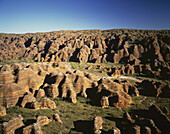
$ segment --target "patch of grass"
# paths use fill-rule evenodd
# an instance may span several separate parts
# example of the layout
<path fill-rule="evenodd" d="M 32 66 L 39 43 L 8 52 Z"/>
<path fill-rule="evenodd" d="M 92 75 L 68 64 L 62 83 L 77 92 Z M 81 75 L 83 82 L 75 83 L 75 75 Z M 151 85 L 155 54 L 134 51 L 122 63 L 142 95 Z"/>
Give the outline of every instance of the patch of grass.
<path fill-rule="evenodd" d="M 63 124 L 59 124 L 58 122 L 54 121 L 50 122 L 49 124 L 42 127 L 42 129 L 43 133 L 48 134 L 59 134 L 61 133 L 66 134 L 70 133 L 71 134 L 82 134 L 86 132 L 88 130 L 93 129 L 89 127 L 92 122 L 94 117 L 98 116 L 102 117 L 104 121 L 103 126 L 103 132 L 107 131 L 113 127 L 115 127 L 117 123 L 117 119 L 122 118 L 124 112 L 130 112 L 130 115 L 133 115 L 133 111 L 138 110 L 148 110 L 148 108 L 151 104 L 155 104 L 162 108 L 165 106 L 169 109 L 170 109 L 170 98 L 159 98 L 153 97 L 140 95 L 139 97 L 133 96 L 132 97 L 133 103 L 130 108 L 123 108 L 109 107 L 104 109 L 99 106 L 91 105 L 90 102 L 91 101 L 89 98 L 85 98 L 78 96 L 77 99 L 78 103 L 74 104 L 64 99 L 58 97 L 54 99 L 50 98 L 52 100 L 56 103 L 57 107 L 57 108 L 53 110 L 51 109 L 42 109 L 36 110 L 24 108 L 16 106 L 15 107 L 7 108 L 7 115 L 5 116 L 0 116 L 0 122 L 8 121 L 14 116 L 21 114 L 24 118 L 24 124 L 27 126 L 35 122 L 36 117 L 39 116 L 46 116 L 49 118 L 51 118 L 53 114 L 57 113 L 61 116 L 60 117 L 63 122 Z M 90 72 L 94 74 L 100 73 L 101 74 L 102 69 L 93 68 L 89 70 L 86 70 L 85 68 L 95 64 L 91 63 L 81 63 L 81 64 L 74 62 L 70 63 L 73 69 L 78 69 L 82 71 L 86 71 Z M 97 66 L 98 65 L 103 65 L 104 67 L 121 66 L 121 64 L 107 63 L 96 63 Z M 136 84 L 136 82 L 132 80 L 128 80 L 132 85 Z M 125 80 L 123 79 L 119 79 L 120 81 Z M 142 79 L 146 79 L 143 76 Z M 133 75 L 136 76 L 137 74 Z M 140 101 L 143 100 L 142 102 Z"/>
<path fill-rule="evenodd" d="M 33 63 L 35 61 L 31 59 L 18 59 L 20 58 L 17 59 L 7 60 L 3 62 L 0 62 L 0 65 L 6 65 L 4 64 L 12 65 L 14 63 L 26 62 L 27 63 Z"/>
<path fill-rule="evenodd" d="M 85 133 L 86 129 L 92 129 L 88 127 L 92 122 L 94 117 L 99 116 L 100 116 L 104 119 L 103 127 L 102 131 L 107 131 L 112 128 L 116 126 L 116 120 L 113 119 L 123 118 L 122 117 L 124 112 L 128 112 L 136 110 L 147 110 L 150 105 L 150 103 L 154 103 L 161 107 L 170 105 L 170 98 L 162 98 L 148 97 L 141 103 L 138 102 L 146 97 L 141 95 L 139 97 L 133 96 L 132 97 L 134 104 L 132 104 L 130 108 L 123 108 L 109 107 L 104 109 L 99 106 L 93 106 L 89 104 L 90 100 L 89 98 L 85 98 L 78 96 L 77 98 L 78 102 L 75 104 L 68 102 L 68 101 L 58 97 L 54 99 L 50 98 L 56 103 L 58 109 L 51 110 L 53 109 L 44 109 L 36 110 L 18 107 L 18 106 L 7 108 L 7 115 L 2 117 L 0 117 L 0 121 L 9 121 L 12 117 L 17 115 L 20 114 L 24 117 L 24 122 L 26 126 L 31 124 L 36 121 L 35 120 L 37 116 L 46 116 L 50 118 L 51 118 L 53 114 L 57 113 L 61 116 L 60 117 L 63 122 L 63 124 L 59 124 L 58 122 L 54 121 L 50 122 L 49 124 L 42 127 L 42 131 L 47 134 L 55 134 L 64 133 L 77 134 L 81 134 Z"/>

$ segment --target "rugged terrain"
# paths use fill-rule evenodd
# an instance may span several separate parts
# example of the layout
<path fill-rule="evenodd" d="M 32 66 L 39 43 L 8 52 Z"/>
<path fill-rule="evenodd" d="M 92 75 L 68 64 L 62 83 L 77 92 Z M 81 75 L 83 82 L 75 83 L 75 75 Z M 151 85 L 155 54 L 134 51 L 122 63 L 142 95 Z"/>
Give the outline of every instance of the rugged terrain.
<path fill-rule="evenodd" d="M 146 75 L 165 78 L 169 75 L 166 74 L 169 73 L 169 59 L 170 55 L 169 51 L 170 37 L 169 38 L 170 31 L 165 31 L 133 30 L 129 30 L 126 29 L 122 30 L 95 30 L 73 31 L 63 31 L 44 33 L 26 34 L 22 35 L 18 34 L 0 34 L 0 56 L 1 54 L 0 61 L 2 62 L 13 59 L 24 59 L 45 62 L 49 61 L 54 62 L 64 61 L 65 62 L 71 61 L 76 62 L 91 62 L 98 63 L 111 62 L 116 63 L 129 64 L 133 65 L 137 68 L 138 72 L 145 70 L 146 71 Z"/>
<path fill-rule="evenodd" d="M 138 30 L 119 29 L 115 30 L 94 30 L 72 31 L 62 31 L 45 33 L 11 34 L 0 34 L 0 121 L 0 132 L 5 134 L 14 133 L 21 133 L 28 134 L 35 133 L 39 134 L 44 133 L 62 133 L 66 134 L 68 133 L 101 134 L 117 134 L 121 133 L 126 134 L 158 134 L 162 133 L 165 134 L 169 132 L 170 124 L 169 116 L 170 104 L 170 83 L 169 79 L 170 73 L 170 31 L 166 30 L 159 31 L 147 30 Z"/>

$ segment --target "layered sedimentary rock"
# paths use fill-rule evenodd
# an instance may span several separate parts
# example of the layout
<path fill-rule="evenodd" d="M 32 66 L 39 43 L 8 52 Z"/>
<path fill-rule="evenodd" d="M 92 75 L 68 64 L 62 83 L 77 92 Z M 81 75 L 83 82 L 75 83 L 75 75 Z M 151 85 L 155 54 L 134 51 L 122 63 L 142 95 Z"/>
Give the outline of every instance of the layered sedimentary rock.
<path fill-rule="evenodd" d="M 43 98 L 39 101 L 34 101 L 29 104 L 29 107 L 37 110 L 38 109 L 55 109 L 56 107 L 56 105 L 54 101 L 50 100 L 51 99 L 44 97 L 46 98 Z"/>
<path fill-rule="evenodd" d="M 118 107 L 129 107 L 132 102 L 132 100 L 130 96 L 131 95 L 129 95 L 125 92 L 124 91 L 123 85 L 119 83 L 115 82 L 111 81 L 113 80 L 107 79 L 101 79 L 100 81 L 99 79 L 98 91 L 97 89 L 97 94 L 100 98 L 101 99 L 100 103 L 101 101 L 101 106 L 103 107 L 107 107 L 108 105 Z"/>
<path fill-rule="evenodd" d="M 55 120 L 62 124 L 62 122 L 58 114 L 54 114 L 50 119 L 46 116 L 38 116 L 36 120 L 36 123 L 34 123 L 30 125 L 23 128 L 23 134 L 33 134 L 31 133 L 38 134 L 43 134 L 42 130 L 41 129 L 42 126 L 47 125 L 52 121 Z"/>
<path fill-rule="evenodd" d="M 16 83 L 7 83 L 9 84 L 5 84 L 0 87 L 0 103 L 1 107 L 2 105 L 6 107 L 8 107 L 15 106 L 17 103 L 20 97 L 24 97 L 23 96 L 26 91 L 22 88 Z"/>
<path fill-rule="evenodd" d="M 6 108 L 2 106 L 0 106 L 0 116 L 2 116 L 6 115 Z"/>
<path fill-rule="evenodd" d="M 98 63 L 103 62 L 109 62 L 129 64 L 137 66 L 141 64 L 148 65 L 152 68 L 142 71 L 146 74 L 152 76 L 156 76 L 164 78 L 169 75 L 169 50 L 170 52 L 169 43 L 169 31 L 138 30 L 120 29 L 116 29 L 114 30 L 97 30 L 65 31 L 61 31 L 46 33 L 25 34 L 21 35 L 13 34 L 0 34 L 0 54 L 1 56 L 0 61 L 4 61 L 16 59 L 29 60 L 31 59 L 40 62 L 40 61 L 45 62 L 47 61 L 52 62 L 66 61 L 85 62 L 94 62 Z M 2 69 L 8 71 L 9 70 L 7 66 Z M 132 72 L 126 72 L 129 73 L 133 73 L 133 69 Z"/>
<path fill-rule="evenodd" d="M 102 123 L 103 125 L 103 120 L 100 116 L 96 116 L 93 121 L 94 123 L 94 134 L 100 134 L 102 132 L 100 130 L 103 128 Z"/>
<path fill-rule="evenodd" d="M 51 64 L 47 63 L 15 63 L 11 65 L 8 65 L 8 72 L 4 69 L 6 65 L 5 65 L 1 67 L 0 78 L 0 106 L 10 107 L 12 106 L 19 105 L 23 107 L 25 107 L 26 104 L 37 100 L 33 97 L 40 98 L 41 98 L 45 96 L 45 91 L 43 90 L 47 88 L 41 89 L 41 88 L 47 79 L 49 74 L 55 71 L 62 73 L 64 73 L 68 70 L 62 68 L 60 71 L 60 67 L 57 67 L 53 68 Z M 62 82 L 57 80 L 58 84 L 55 90 L 54 87 L 56 87 L 52 85 L 51 84 L 46 93 L 47 97 L 48 96 L 56 98 L 59 94 L 58 89 L 58 85 Z"/>
<path fill-rule="evenodd" d="M 3 122 L 2 126 L 2 130 L 3 134 L 14 134 L 16 129 L 20 128 L 24 126 L 23 119 L 24 118 L 20 115 L 17 116 L 12 118 L 7 122 Z"/>
<path fill-rule="evenodd" d="M 32 93 L 28 92 L 28 94 L 27 92 L 25 96 L 24 94 L 24 96 L 21 103 L 21 107 L 26 107 L 24 106 L 28 103 L 32 103 L 30 102 L 36 101 L 36 98 L 34 97 Z"/>

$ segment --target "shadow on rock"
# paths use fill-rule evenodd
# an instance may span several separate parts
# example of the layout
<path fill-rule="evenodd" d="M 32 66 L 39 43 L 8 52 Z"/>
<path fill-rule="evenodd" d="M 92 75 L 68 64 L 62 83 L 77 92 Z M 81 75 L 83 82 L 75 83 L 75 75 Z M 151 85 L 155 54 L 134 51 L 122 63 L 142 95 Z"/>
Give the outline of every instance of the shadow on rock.
<path fill-rule="evenodd" d="M 77 120 L 79 121 L 75 121 L 74 124 L 74 128 L 72 130 L 79 132 L 82 132 L 84 134 L 92 134 L 93 132 L 93 121 L 85 120 Z"/>

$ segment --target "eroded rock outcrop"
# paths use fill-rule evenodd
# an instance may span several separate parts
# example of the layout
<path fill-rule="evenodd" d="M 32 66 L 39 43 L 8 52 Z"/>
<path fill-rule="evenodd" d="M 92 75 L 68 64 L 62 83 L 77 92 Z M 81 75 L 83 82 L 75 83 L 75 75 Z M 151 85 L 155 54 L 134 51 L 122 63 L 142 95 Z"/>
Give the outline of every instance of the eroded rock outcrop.
<path fill-rule="evenodd" d="M 18 129 L 24 126 L 23 119 L 24 118 L 20 115 L 17 116 L 12 118 L 7 122 L 3 122 L 2 126 L 2 130 L 3 134 L 14 134 L 16 129 Z"/>
<path fill-rule="evenodd" d="M 29 107 L 37 110 L 38 109 L 50 109 L 48 108 L 53 109 L 57 108 L 56 107 L 56 106 L 55 102 L 46 97 L 44 98 L 43 98 L 39 101 L 35 101 L 30 103 L 29 106 Z"/>
<path fill-rule="evenodd" d="M 96 116 L 94 119 L 94 134 L 100 134 L 102 132 L 99 130 L 103 128 L 102 123 L 103 125 L 103 120 L 100 116 Z"/>
<path fill-rule="evenodd" d="M 6 108 L 2 106 L 0 106 L 0 116 L 2 116 L 6 115 Z"/>
<path fill-rule="evenodd" d="M 116 82 L 111 81 L 113 80 L 107 79 L 101 79 L 100 81 L 99 79 L 98 91 L 97 89 L 97 94 L 100 98 L 101 95 L 101 103 L 102 107 L 107 107 L 108 105 L 118 107 L 129 107 L 132 102 L 132 100 L 130 96 L 131 95 L 128 95 L 125 91 L 124 93 L 123 85 Z"/>
<path fill-rule="evenodd" d="M 10 34 L 1 34 L 0 39 L 0 47 L 1 53 L 0 61 L 4 61 L 16 59 L 27 60 L 31 59 L 35 61 L 42 62 L 58 62 L 62 61 L 64 62 L 68 61 L 81 62 L 91 62 L 95 63 L 106 62 L 112 62 L 117 63 L 130 64 L 136 66 L 141 64 L 146 65 L 146 69 L 143 69 L 142 73 L 152 77 L 156 77 L 163 78 L 167 77 L 170 71 L 169 66 L 169 41 L 169 31 L 155 31 L 151 30 L 116 29 L 112 30 L 91 30 L 69 31 L 59 31 L 46 33 L 26 34 L 22 35 Z M 133 69 L 129 66 L 126 73 L 133 73 Z M 8 66 L 5 66 L 0 69 L 9 71 Z M 149 64 L 150 68 L 147 67 Z"/>
<path fill-rule="evenodd" d="M 43 134 L 42 130 L 41 129 L 42 126 L 47 125 L 52 121 L 54 120 L 57 121 L 62 124 L 63 123 L 60 118 L 58 114 L 54 114 L 50 119 L 46 116 L 38 116 L 36 120 L 36 123 L 34 123 L 30 125 L 23 128 L 23 134 L 33 134 L 31 133 L 39 134 Z"/>

